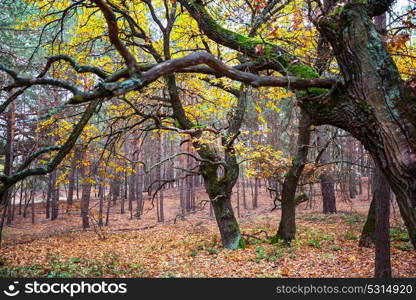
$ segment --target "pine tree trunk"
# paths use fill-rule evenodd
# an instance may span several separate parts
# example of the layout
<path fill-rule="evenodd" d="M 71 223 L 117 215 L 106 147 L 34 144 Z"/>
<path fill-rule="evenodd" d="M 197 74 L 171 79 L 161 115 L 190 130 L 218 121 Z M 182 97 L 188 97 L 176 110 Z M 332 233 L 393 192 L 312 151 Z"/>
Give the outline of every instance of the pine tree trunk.
<path fill-rule="evenodd" d="M 105 188 L 102 182 L 99 186 L 99 207 L 98 222 L 98 226 L 102 227 L 103 225 L 103 214 L 105 195 Z"/>
<path fill-rule="evenodd" d="M 55 184 L 52 186 L 53 190 L 52 196 L 51 199 L 51 220 L 55 220 L 58 218 L 59 212 L 59 202 L 60 190 L 59 185 L 56 184 L 58 172 L 56 169 L 55 174 L 55 178 L 53 179 Z"/>
<path fill-rule="evenodd" d="M 323 207 L 323 214 L 329 214 L 336 213 L 336 200 L 334 186 L 335 181 L 331 172 L 327 169 L 319 176 L 322 195 Z M 322 149 L 322 147 L 326 147 L 327 140 L 324 129 L 322 128 L 318 130 L 316 139 L 318 148 L 320 148 L 320 151 L 323 151 L 321 155 L 320 160 L 321 164 L 328 164 L 330 161 L 330 157 L 328 149 Z"/>
<path fill-rule="evenodd" d="M 379 278 L 389 278 L 392 276 L 390 255 L 390 237 L 389 233 L 390 201 L 390 189 L 389 184 L 381 170 L 377 168 L 376 171 L 375 188 L 373 197 L 375 201 L 375 273 L 374 277 Z"/>
<path fill-rule="evenodd" d="M 55 200 L 52 199 L 56 199 L 56 194 L 55 196 L 56 190 L 57 170 L 55 170 L 51 172 L 48 179 L 48 187 L 46 203 L 46 208 L 45 206 L 46 214 L 46 218 L 50 218 L 51 216 L 51 202 Z"/>
<path fill-rule="evenodd" d="M 91 151 L 87 148 L 83 154 L 83 161 L 86 162 L 86 165 L 83 165 L 81 169 L 82 183 L 81 209 L 82 225 L 84 230 L 85 230 L 90 227 L 89 220 L 89 206 L 91 191 L 91 185 L 92 187 L 91 178 L 91 169 L 89 165 L 90 163 L 90 158 L 89 151 Z"/>
<path fill-rule="evenodd" d="M 76 163 L 77 155 L 76 150 L 74 150 L 75 152 L 73 157 L 71 160 L 71 170 L 68 179 L 69 181 L 68 188 L 67 205 L 70 207 L 73 203 L 73 199 L 75 184 Z"/>
<path fill-rule="evenodd" d="M 31 197 L 31 202 L 32 214 L 31 212 L 32 220 L 32 224 L 35 224 L 35 190 L 33 189 L 32 191 L 33 195 Z"/>
<path fill-rule="evenodd" d="M 6 176 L 12 175 L 13 168 L 14 152 L 14 147 L 15 125 L 15 104 L 16 103 L 12 102 L 9 109 L 7 114 L 6 135 L 5 156 L 4 169 L 3 171 Z M 5 211 L 7 209 L 6 220 L 6 224 L 11 224 L 11 218 L 12 220 L 11 211 L 12 202 L 11 204 L 12 187 L 3 192 L 1 195 L 0 203 L 3 203 Z"/>

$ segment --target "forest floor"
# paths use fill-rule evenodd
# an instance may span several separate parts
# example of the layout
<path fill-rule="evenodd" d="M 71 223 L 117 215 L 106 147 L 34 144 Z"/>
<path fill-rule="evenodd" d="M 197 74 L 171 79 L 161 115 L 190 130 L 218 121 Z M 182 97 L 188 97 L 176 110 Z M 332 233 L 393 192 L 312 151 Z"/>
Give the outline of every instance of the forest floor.
<path fill-rule="evenodd" d="M 225 277 L 373 277 L 374 249 L 358 247 L 359 236 L 370 204 L 366 192 L 349 202 L 337 200 L 338 214 L 326 215 L 320 213 L 322 205 L 318 196 L 311 205 L 304 203 L 297 210 L 297 238 L 290 248 L 280 244 L 271 245 L 267 240 L 276 232 L 281 210 L 270 211 L 273 204 L 267 193 L 259 193 L 259 208 L 247 210 L 241 208 L 240 225 L 247 242 L 247 248 L 233 251 L 222 249 L 221 242 L 214 218 L 210 217 L 208 207 L 186 216 L 185 221 L 178 218 L 178 195 L 168 190 L 165 194 L 165 223 L 157 223 L 156 208 L 152 209 L 151 200 L 146 201 L 144 213 L 141 219 L 131 218 L 128 210 L 121 215 L 119 204 L 112 208 L 108 226 L 100 230 L 93 226 L 87 231 L 82 231 L 79 211 L 62 212 L 56 221 L 45 220 L 42 204 L 37 204 L 35 225 L 31 223 L 29 207 L 27 218 L 18 217 L 11 226 L 5 227 L 3 234 L 3 246 L 0 250 L 0 277 Z M 416 251 L 411 248 L 406 231 L 401 223 L 397 208 L 393 205 L 391 223 L 391 246 L 393 277 L 416 277 Z M 201 192 L 197 194 L 197 204 L 206 196 Z M 94 210 L 98 205 L 95 199 L 92 203 Z"/>

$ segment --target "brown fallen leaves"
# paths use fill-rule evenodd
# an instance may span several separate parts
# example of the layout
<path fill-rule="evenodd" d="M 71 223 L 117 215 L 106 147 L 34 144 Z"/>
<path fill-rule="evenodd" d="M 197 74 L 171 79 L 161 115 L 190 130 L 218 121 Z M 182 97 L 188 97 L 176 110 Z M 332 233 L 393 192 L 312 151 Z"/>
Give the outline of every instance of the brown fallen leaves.
<path fill-rule="evenodd" d="M 56 235 L 20 244 L 8 241 L 6 247 L 0 250 L 0 255 L 4 276 L 16 276 L 16 273 L 8 273 L 4 270 L 18 270 L 31 273 L 17 273 L 20 276 L 71 277 L 93 276 L 98 277 L 372 277 L 374 250 L 358 247 L 358 237 L 362 223 L 362 218 L 350 213 L 327 216 L 316 214 L 302 214 L 297 220 L 298 230 L 297 239 L 290 249 L 280 244 L 272 245 L 263 239 L 264 235 L 258 235 L 259 239 L 249 238 L 247 248 L 234 251 L 221 249 L 220 240 L 214 222 L 205 220 L 202 226 L 192 226 L 190 221 L 182 221 L 175 224 L 158 226 L 150 229 L 113 232 L 105 232 L 106 239 L 102 240 L 93 232 L 76 232 Z M 416 277 L 416 254 L 414 250 L 406 251 L 394 248 L 397 242 L 393 242 L 392 253 L 393 276 L 398 277 Z M 252 235 L 264 229 L 271 236 L 274 232 L 278 220 L 275 212 L 249 218 L 242 223 L 242 231 Z"/>

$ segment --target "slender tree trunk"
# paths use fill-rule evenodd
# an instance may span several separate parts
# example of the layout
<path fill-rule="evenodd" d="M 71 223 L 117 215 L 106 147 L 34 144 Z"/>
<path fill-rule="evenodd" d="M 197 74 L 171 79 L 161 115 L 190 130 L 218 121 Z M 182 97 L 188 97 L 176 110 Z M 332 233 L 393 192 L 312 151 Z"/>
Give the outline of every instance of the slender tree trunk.
<path fill-rule="evenodd" d="M 83 161 L 87 163 L 87 165 L 82 166 L 81 171 L 82 181 L 83 179 L 82 185 L 81 208 L 82 225 L 84 230 L 85 230 L 90 227 L 89 220 L 89 206 L 91 191 L 91 169 L 89 163 L 90 165 L 90 157 L 89 153 L 90 149 L 87 148 L 84 153 L 83 157 Z"/>
<path fill-rule="evenodd" d="M 256 209 L 258 206 L 258 197 L 259 183 L 259 179 L 256 177 L 254 180 L 254 192 L 252 204 L 253 209 Z"/>
<path fill-rule="evenodd" d="M 105 195 L 105 188 L 103 183 L 100 183 L 99 188 L 99 196 L 98 194 L 99 200 L 99 209 L 98 222 L 98 226 L 102 227 L 103 225 L 103 214 Z"/>
<path fill-rule="evenodd" d="M 185 183 L 183 179 L 179 184 L 180 202 L 181 214 L 181 219 L 183 220 L 185 219 L 186 211 L 186 192 Z"/>
<path fill-rule="evenodd" d="M 71 168 L 68 180 L 69 180 L 68 189 L 67 204 L 69 208 L 73 203 L 73 197 L 75 185 L 75 180 L 76 166 L 77 154 L 75 149 L 74 152 L 75 152 L 73 157 L 71 160 Z"/>
<path fill-rule="evenodd" d="M 110 191 L 108 195 L 107 196 L 107 204 L 106 217 L 105 226 L 108 226 L 109 225 L 109 221 L 111 205 L 111 188 Z"/>
<path fill-rule="evenodd" d="M 244 209 L 247 210 L 247 206 L 246 193 L 246 183 L 244 173 L 243 171 L 242 178 L 242 189 L 243 205 Z"/>
<path fill-rule="evenodd" d="M 120 183 L 119 179 L 114 179 L 111 184 L 111 186 L 112 202 L 113 206 L 115 206 L 117 202 L 117 198 L 120 196 Z"/>
<path fill-rule="evenodd" d="M 12 175 L 13 168 L 14 152 L 14 148 L 15 124 L 15 104 L 16 103 L 12 102 L 8 111 L 7 116 L 7 124 L 6 128 L 7 132 L 6 137 L 5 153 L 4 174 L 8 176 Z M 10 188 L 1 194 L 3 199 L 0 199 L 0 203 L 9 203 L 4 207 L 8 209 L 8 213 L 6 215 L 7 218 L 6 223 L 11 225 L 11 208 L 12 204 L 11 201 L 12 189 Z"/>
<path fill-rule="evenodd" d="M 181 219 L 184 220 L 186 215 L 187 209 L 187 178 L 180 180 L 179 185 L 179 192 L 181 215 Z M 181 138 L 180 143 L 179 150 L 182 152 L 189 152 L 189 146 L 188 146 L 185 138 Z M 179 157 L 179 163 L 182 168 L 187 168 L 188 166 L 188 158 L 184 155 L 183 155 Z M 180 171 L 181 176 L 182 176 L 186 173 L 184 171 Z"/>
<path fill-rule="evenodd" d="M 137 183 L 137 218 L 140 218 L 142 214 L 143 208 L 143 177 L 144 175 L 139 171 Z"/>
<path fill-rule="evenodd" d="M 159 206 L 158 204 L 159 210 L 158 221 L 160 222 L 164 222 L 164 197 L 163 186 L 159 191 Z M 163 135 L 159 135 L 158 143 L 159 151 L 159 161 L 163 160 L 164 154 L 164 150 Z M 159 164 L 158 171 L 158 175 L 159 183 L 161 186 L 164 175 L 163 172 L 163 166 Z"/>
<path fill-rule="evenodd" d="M 129 183 L 128 194 L 129 210 L 132 216 L 133 210 L 133 202 L 135 201 L 136 193 L 136 187 L 137 181 L 136 183 L 137 175 L 138 174 L 134 173 L 129 176 Z"/>
<path fill-rule="evenodd" d="M 124 176 L 123 187 L 123 192 L 121 198 L 120 212 L 121 214 L 125 214 L 125 202 L 127 198 L 128 190 L 128 185 L 127 176 L 125 172 Z"/>
<path fill-rule="evenodd" d="M 35 191 L 33 188 L 31 192 L 32 193 L 31 196 L 31 204 L 32 204 L 31 208 L 32 208 L 31 210 L 32 224 L 35 224 Z"/>
<path fill-rule="evenodd" d="M 56 191 L 57 171 L 58 170 L 55 170 L 51 172 L 48 179 L 48 190 L 47 194 L 45 211 L 46 213 L 46 218 L 50 218 L 51 216 L 51 202 L 55 200 L 52 199 L 56 199 L 56 194 L 55 196 Z"/>
<path fill-rule="evenodd" d="M 59 206 L 60 190 L 59 185 L 55 184 L 57 183 L 57 176 L 58 170 L 56 170 L 54 179 L 54 184 L 52 187 L 53 190 L 51 198 L 51 219 L 52 221 L 57 219 L 58 218 L 59 210 Z"/>
<path fill-rule="evenodd" d="M 240 183 L 238 179 L 237 181 L 236 187 L 237 199 L 237 215 L 239 219 L 241 215 L 240 208 Z"/>
<path fill-rule="evenodd" d="M 14 190 L 13 193 L 13 202 L 11 214 L 12 221 L 13 221 L 15 216 L 16 200 L 16 196 L 18 192 L 18 190 Z"/>
<path fill-rule="evenodd" d="M 323 171 L 319 177 L 322 195 L 323 207 L 323 214 L 329 214 L 336 213 L 336 202 L 334 186 L 335 181 L 329 169 Z M 322 149 L 322 147 L 326 147 L 327 139 L 323 128 L 319 128 L 316 139 L 318 148 L 323 151 L 320 158 L 320 162 L 323 164 L 327 164 L 330 162 L 330 158 L 328 149 Z"/>
<path fill-rule="evenodd" d="M 22 209 L 23 193 L 24 185 L 24 181 L 21 181 L 20 186 L 20 191 L 19 206 L 18 215 L 21 215 L 22 213 Z"/>

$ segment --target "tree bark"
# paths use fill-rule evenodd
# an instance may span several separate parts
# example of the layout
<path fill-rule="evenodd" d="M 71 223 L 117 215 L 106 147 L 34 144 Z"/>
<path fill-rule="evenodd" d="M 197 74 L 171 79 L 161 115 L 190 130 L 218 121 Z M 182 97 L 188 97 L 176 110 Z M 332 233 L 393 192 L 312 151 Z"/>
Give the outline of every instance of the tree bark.
<path fill-rule="evenodd" d="M 72 159 L 71 160 L 71 169 L 68 180 L 69 180 L 68 188 L 67 205 L 70 206 L 73 204 L 73 199 L 75 184 L 76 163 L 77 157 L 76 149 L 74 149 L 74 155 Z"/>
<path fill-rule="evenodd" d="M 8 176 L 12 175 L 13 168 L 14 152 L 14 147 L 15 125 L 15 103 L 13 102 L 10 106 L 9 110 L 7 114 L 6 139 L 5 152 L 4 175 Z M 2 195 L 2 199 L 0 199 L 0 203 L 4 203 L 4 209 L 8 211 L 6 218 L 6 223 L 11 224 L 12 219 L 11 212 L 11 208 L 12 204 L 11 202 L 12 188 L 8 188 Z"/>
<path fill-rule="evenodd" d="M 85 230 L 90 227 L 89 220 L 89 206 L 91 191 L 91 177 L 90 158 L 89 151 L 91 151 L 87 148 L 84 153 L 83 157 L 83 161 L 86 162 L 86 165 L 83 165 L 81 169 L 82 183 L 81 209 L 82 225 L 84 230 Z"/>
<path fill-rule="evenodd" d="M 374 277 L 379 278 L 390 278 L 392 275 L 390 253 L 389 219 L 390 215 L 390 188 L 389 184 L 381 170 L 377 168 L 375 176 L 375 187 L 373 196 L 375 200 L 375 269 L 375 273 Z"/>
<path fill-rule="evenodd" d="M 319 177 L 320 181 L 320 185 L 322 194 L 323 208 L 323 213 L 328 214 L 337 213 L 336 206 L 336 200 L 334 186 L 335 181 L 332 174 L 331 174 L 330 170 L 324 170 Z M 321 151 L 323 151 L 320 158 L 320 163 L 324 165 L 330 163 L 330 158 L 328 149 L 326 144 L 328 139 L 325 135 L 324 128 L 319 128 L 316 139 L 318 148 Z M 321 148 L 326 147 L 326 150 Z"/>
<path fill-rule="evenodd" d="M 299 103 L 310 115 L 314 124 L 330 124 L 343 129 L 349 132 L 362 143 L 372 156 L 377 166 L 382 170 L 395 194 L 402 217 L 408 230 L 412 244 L 416 247 L 416 117 L 416 91 L 402 80 L 400 74 L 371 18 L 375 13 L 371 9 L 372 5 L 367 6 L 357 2 L 349 2 L 344 4 L 339 13 L 328 13 L 315 21 L 321 33 L 331 44 L 343 77 L 345 84 L 336 88 L 329 97 L 323 97 L 318 100 L 304 99 Z M 384 2 L 379 3 L 380 8 Z"/>
<path fill-rule="evenodd" d="M 48 177 L 48 189 L 47 194 L 45 211 L 46 213 L 46 218 L 50 218 L 51 216 L 51 205 L 52 201 L 55 201 L 52 199 L 56 199 L 56 188 L 57 174 L 57 170 L 53 170 Z"/>
<path fill-rule="evenodd" d="M 363 1 L 356 0 L 345 2 L 329 1 L 326 7 L 316 15 L 314 22 L 324 39 L 329 42 L 341 71 L 342 81 L 330 91 L 322 91 L 321 89 L 307 90 L 297 103 L 310 114 L 312 125 L 332 125 L 345 130 L 358 139 L 372 156 L 387 178 L 396 196 L 400 211 L 409 233 L 412 243 L 416 248 L 416 90 L 403 81 L 391 56 L 383 43 L 383 39 L 377 31 L 371 19 L 372 17 L 383 14 L 393 2 L 389 0 L 377 1 L 373 0 Z M 218 43 L 243 53 L 253 58 L 258 58 L 256 51 L 259 40 L 249 39 L 229 30 L 224 30 L 209 14 L 199 2 L 183 0 L 179 0 L 197 22 L 201 30 L 211 39 Z M 275 55 L 277 63 L 270 66 L 278 70 L 283 66 L 282 73 L 303 77 L 304 70 L 309 71 L 308 76 L 312 78 L 319 78 L 319 73 L 308 65 L 292 63 L 300 62 L 275 44 L 262 43 L 268 51 L 268 56 Z"/>
<path fill-rule="evenodd" d="M 99 200 L 99 207 L 98 222 L 98 226 L 102 227 L 103 225 L 103 213 L 105 197 L 105 187 L 103 182 L 102 181 L 99 185 L 99 196 L 98 194 Z"/>
<path fill-rule="evenodd" d="M 376 216 L 375 215 L 376 211 L 375 202 L 375 198 L 373 197 L 372 201 L 371 201 L 366 221 L 364 225 L 362 230 L 360 239 L 359 244 L 360 247 L 365 247 L 370 248 L 374 247 L 375 241 L 376 240 L 375 233 L 375 220 Z"/>
<path fill-rule="evenodd" d="M 51 220 L 55 220 L 58 218 L 59 212 L 59 203 L 60 193 L 60 189 L 59 185 L 55 184 L 57 183 L 57 176 L 58 170 L 56 170 L 55 173 L 54 184 L 52 187 L 53 191 L 51 199 Z"/>
<path fill-rule="evenodd" d="M 274 237 L 274 241 L 281 239 L 288 243 L 289 243 L 295 238 L 296 230 L 296 224 L 295 220 L 296 210 L 296 206 L 305 199 L 304 195 L 300 197 L 295 197 L 298 184 L 305 165 L 306 164 L 309 147 L 310 137 L 310 120 L 305 111 L 301 110 L 299 117 L 299 132 L 296 147 L 296 151 L 291 166 L 285 176 L 282 189 L 281 202 L 281 218 L 278 230 L 276 236 Z"/>

